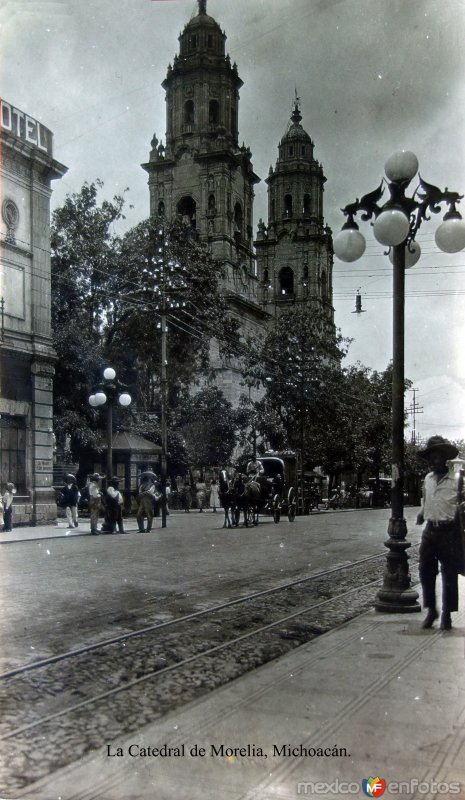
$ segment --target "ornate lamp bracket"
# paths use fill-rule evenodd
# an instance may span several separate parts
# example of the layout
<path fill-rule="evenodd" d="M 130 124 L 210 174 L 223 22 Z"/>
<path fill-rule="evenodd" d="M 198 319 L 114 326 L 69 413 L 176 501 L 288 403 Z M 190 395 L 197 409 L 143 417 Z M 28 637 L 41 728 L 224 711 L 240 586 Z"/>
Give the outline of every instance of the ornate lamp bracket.
<path fill-rule="evenodd" d="M 448 203 L 449 209 L 444 218 L 445 219 L 456 218 L 461 219 L 460 213 L 456 210 L 456 206 L 465 195 L 460 195 L 456 192 L 450 192 L 447 187 L 442 191 L 437 187 L 424 181 L 419 175 L 419 187 L 415 192 L 414 196 L 418 196 L 418 201 L 415 201 L 416 214 L 412 221 L 411 228 L 409 234 L 409 242 L 415 238 L 416 234 L 424 220 L 429 221 L 431 218 L 427 212 L 437 214 L 441 212 L 441 203 Z"/>
<path fill-rule="evenodd" d="M 345 208 L 341 209 L 344 215 L 348 217 L 348 221 L 344 224 L 343 229 L 353 228 L 358 230 L 358 226 L 354 219 L 359 210 L 364 212 L 361 216 L 361 220 L 368 221 L 374 216 L 375 218 L 381 213 L 382 209 L 378 204 L 384 192 L 384 178 L 377 189 L 363 196 L 359 201 L 358 197 L 355 202 L 346 206 Z"/>

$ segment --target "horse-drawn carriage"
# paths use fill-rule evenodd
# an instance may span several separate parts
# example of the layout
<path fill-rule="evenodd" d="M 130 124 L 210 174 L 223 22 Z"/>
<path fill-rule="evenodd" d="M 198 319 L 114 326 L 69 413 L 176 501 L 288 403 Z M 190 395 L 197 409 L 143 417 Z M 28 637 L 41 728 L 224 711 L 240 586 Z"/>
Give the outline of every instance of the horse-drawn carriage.
<path fill-rule="evenodd" d="M 225 471 L 220 472 L 220 497 L 225 513 L 225 523 L 224 527 L 237 526 L 240 521 L 241 511 L 243 511 L 245 526 L 257 525 L 260 514 L 268 514 L 272 515 L 274 522 L 278 523 L 283 515 L 287 515 L 290 522 L 295 520 L 297 506 L 296 495 L 297 468 L 295 455 L 283 454 L 256 458 L 254 464 L 258 467 L 252 473 L 247 467 L 239 470 L 234 480 L 230 481 L 227 477 Z"/>

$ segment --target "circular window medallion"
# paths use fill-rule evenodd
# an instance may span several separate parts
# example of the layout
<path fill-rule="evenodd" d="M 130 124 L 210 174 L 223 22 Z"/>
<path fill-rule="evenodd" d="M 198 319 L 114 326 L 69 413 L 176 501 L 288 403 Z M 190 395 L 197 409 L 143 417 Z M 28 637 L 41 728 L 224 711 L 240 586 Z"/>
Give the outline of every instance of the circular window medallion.
<path fill-rule="evenodd" d="M 6 241 L 13 243 L 15 242 L 15 231 L 19 222 L 19 210 L 15 202 L 8 198 L 3 201 L 2 208 L 2 216 L 7 228 Z"/>

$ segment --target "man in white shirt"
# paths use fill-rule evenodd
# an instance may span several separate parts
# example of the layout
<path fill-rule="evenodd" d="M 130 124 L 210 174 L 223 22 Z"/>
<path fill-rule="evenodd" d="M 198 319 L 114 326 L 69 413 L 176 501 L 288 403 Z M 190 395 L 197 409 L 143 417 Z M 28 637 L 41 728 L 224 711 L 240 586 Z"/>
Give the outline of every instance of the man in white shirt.
<path fill-rule="evenodd" d="M 439 564 L 441 565 L 442 583 L 442 610 L 440 626 L 441 630 L 451 630 L 451 612 L 458 611 L 458 575 L 463 569 L 463 552 L 457 517 L 458 495 L 458 482 L 454 472 L 450 470 L 447 462 L 457 456 L 459 450 L 441 436 L 433 436 L 428 440 L 426 448 L 419 452 L 419 456 L 427 460 L 431 470 L 425 477 L 423 489 L 423 504 L 416 523 L 421 524 L 426 521 L 426 525 L 422 533 L 419 556 L 420 579 L 422 584 L 423 604 L 428 610 L 422 628 L 431 628 L 438 615 L 436 604 L 435 587 Z"/>

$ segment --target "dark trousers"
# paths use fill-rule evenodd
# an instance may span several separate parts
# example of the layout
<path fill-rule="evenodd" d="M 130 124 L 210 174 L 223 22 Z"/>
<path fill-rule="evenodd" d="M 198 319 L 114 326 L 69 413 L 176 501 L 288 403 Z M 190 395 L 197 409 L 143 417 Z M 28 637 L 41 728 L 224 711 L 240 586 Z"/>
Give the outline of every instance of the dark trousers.
<path fill-rule="evenodd" d="M 3 530 L 6 532 L 12 531 L 12 512 L 13 508 L 11 504 L 10 507 L 4 510 L 4 526 Z"/>
<path fill-rule="evenodd" d="M 147 521 L 147 526 L 146 531 L 149 532 L 152 528 L 154 513 L 154 503 L 152 495 L 143 493 L 139 497 L 139 505 L 136 516 L 138 527 L 140 532 L 144 532 L 144 528 L 145 518 Z"/>
<path fill-rule="evenodd" d="M 442 611 L 447 612 L 458 611 L 458 535 L 454 522 L 447 526 L 436 528 L 429 521 L 423 530 L 419 553 L 419 571 L 423 594 L 423 605 L 428 608 L 435 609 L 436 605 L 435 587 L 439 564 L 441 565 L 442 585 Z"/>
<path fill-rule="evenodd" d="M 90 523 L 91 533 L 95 533 L 98 529 L 98 525 L 100 510 L 100 506 L 101 502 L 100 497 L 91 497 L 89 501 Z"/>

